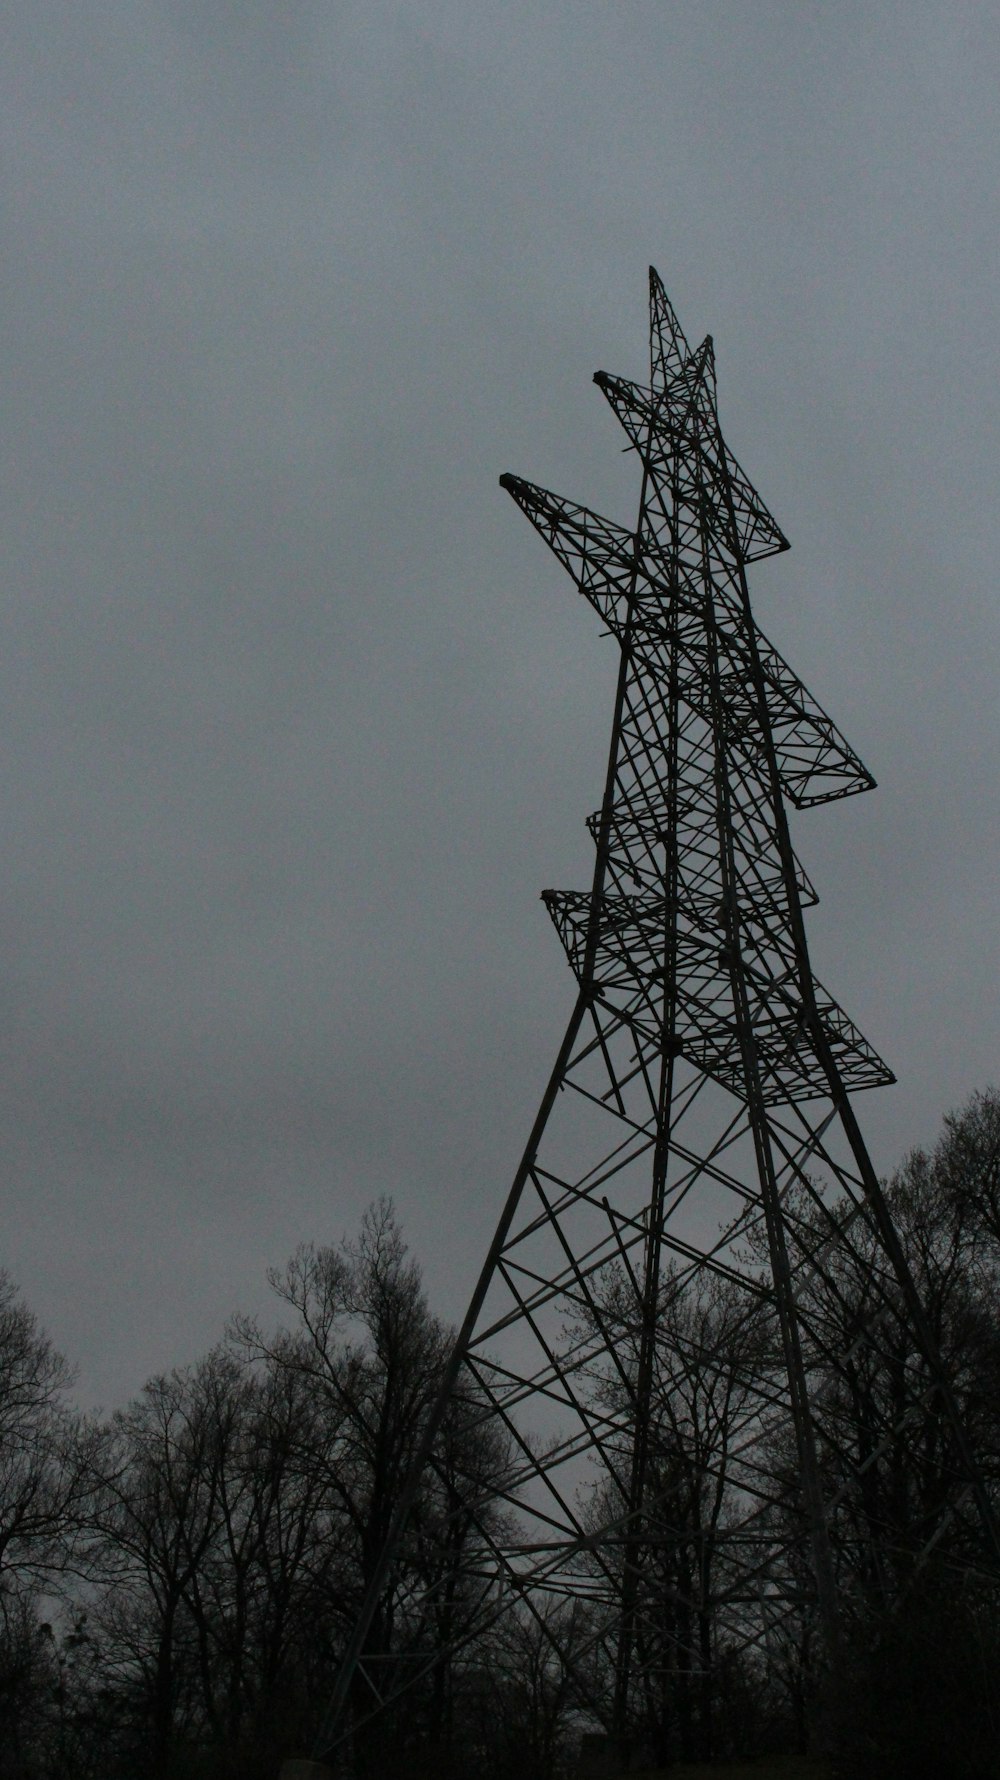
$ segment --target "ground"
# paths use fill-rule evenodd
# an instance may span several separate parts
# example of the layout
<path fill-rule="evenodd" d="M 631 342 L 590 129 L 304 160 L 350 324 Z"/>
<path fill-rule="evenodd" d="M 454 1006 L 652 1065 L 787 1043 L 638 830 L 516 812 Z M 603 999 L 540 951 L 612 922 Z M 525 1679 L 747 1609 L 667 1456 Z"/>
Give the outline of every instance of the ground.
<path fill-rule="evenodd" d="M 829 1780 L 830 1771 L 825 1763 L 810 1758 L 792 1757 L 761 1761 L 677 1766 L 667 1770 L 644 1770 L 640 1775 L 634 1773 L 623 1780 Z"/>

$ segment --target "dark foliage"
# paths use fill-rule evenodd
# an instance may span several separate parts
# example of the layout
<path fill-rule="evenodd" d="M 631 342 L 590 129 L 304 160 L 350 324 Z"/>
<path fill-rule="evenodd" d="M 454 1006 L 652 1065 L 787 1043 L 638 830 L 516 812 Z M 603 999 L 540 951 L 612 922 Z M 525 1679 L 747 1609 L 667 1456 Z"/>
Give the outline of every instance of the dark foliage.
<path fill-rule="evenodd" d="M 0 1780 L 271 1780 L 286 1755 L 306 1752 L 441 1377 L 451 1336 L 432 1313 L 388 1202 L 370 1210 L 355 1242 L 301 1250 L 272 1280 L 284 1320 L 275 1332 L 243 1320 L 197 1366 L 158 1377 L 103 1427 L 86 1424 L 67 1404 L 71 1375 L 8 1283 L 0 1278 Z M 921 1375 L 911 1353 L 887 1369 L 857 1337 L 871 1313 L 869 1276 L 857 1241 L 842 1260 L 831 1300 L 808 1307 L 830 1335 L 828 1362 L 811 1377 L 845 1623 L 845 1678 L 822 1723 L 839 1745 L 844 1780 L 1000 1779 L 1000 1722 L 993 1681 L 1000 1668 L 1000 1598 L 976 1566 L 960 1489 L 921 1412 Z M 804 1749 L 818 1723 L 813 1628 L 806 1613 L 777 1627 L 766 1652 L 745 1653 L 720 1634 L 717 1604 L 726 1598 L 727 1451 L 743 1430 L 742 1380 L 774 1363 L 773 1332 L 723 1286 L 684 1291 L 665 1278 L 648 1437 L 659 1520 L 649 1525 L 640 1586 L 650 1625 L 662 1628 L 659 1691 L 635 1701 L 635 1744 L 668 1761 Z M 430 1633 L 447 1656 L 414 1696 L 407 1712 L 373 1727 L 357 1748 L 362 1769 L 441 1780 L 551 1780 L 571 1774 L 583 1691 L 598 1711 L 613 1683 L 591 1608 L 530 1601 L 487 1624 L 472 1601 L 442 1587 Z M 912 1153 L 889 1185 L 890 1203 L 991 1491 L 1000 1502 L 1000 1096 L 984 1092 L 948 1120 L 934 1151 Z M 416 1590 L 448 1569 L 476 1524 L 505 1527 L 502 1488 L 511 1453 L 467 1390 L 447 1415 L 369 1641 L 369 1656 L 387 1665 L 406 1663 L 429 1627 L 412 1619 Z M 636 1361 L 611 1280 L 601 1313 L 616 1330 L 617 1367 L 589 1380 L 596 1400 L 615 1391 Z M 929 1562 L 914 1562 L 911 1529 L 950 1490 L 956 1495 L 948 1531 Z M 596 1480 L 588 1512 L 607 1516 L 610 1483 Z M 873 1458 L 853 1483 L 867 1441 Z"/>

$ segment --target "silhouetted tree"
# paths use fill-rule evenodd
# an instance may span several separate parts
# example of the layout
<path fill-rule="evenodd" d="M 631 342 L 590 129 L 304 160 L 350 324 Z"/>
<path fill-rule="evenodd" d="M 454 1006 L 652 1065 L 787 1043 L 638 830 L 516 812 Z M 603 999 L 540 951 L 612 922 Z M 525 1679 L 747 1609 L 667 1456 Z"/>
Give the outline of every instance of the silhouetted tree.
<path fill-rule="evenodd" d="M 267 1336 L 256 1323 L 241 1320 L 236 1329 L 244 1354 L 304 1387 L 315 1412 L 312 1448 L 302 1455 L 323 1504 L 325 1567 L 310 1622 L 313 1664 L 327 1692 L 381 1554 L 397 1505 L 409 1477 L 450 1350 L 452 1336 L 428 1308 L 419 1268 L 408 1253 L 390 1200 L 382 1199 L 365 1213 L 358 1238 L 334 1248 L 301 1248 L 283 1270 L 269 1275 L 277 1296 L 295 1314 L 292 1325 Z M 411 1699 L 407 1715 L 423 1739 L 438 1745 L 450 1739 L 452 1720 L 452 1668 L 446 1652 L 469 1637 L 480 1609 L 477 1594 L 457 1584 L 462 1554 L 482 1518 L 499 1528 L 502 1515 L 488 1504 L 502 1491 L 507 1442 L 495 1425 L 485 1421 L 470 1381 L 465 1380 L 448 1405 L 399 1550 L 368 1632 L 364 1659 L 385 1688 L 418 1651 L 426 1658 L 440 1651 L 418 1713 Z M 436 1582 L 431 1620 L 410 1608 L 411 1597 Z"/>
<path fill-rule="evenodd" d="M 437 1397 L 451 1336 L 432 1311 L 388 1200 L 371 1207 L 354 1242 L 302 1249 L 271 1279 L 286 1319 L 274 1333 L 244 1319 L 199 1364 L 158 1377 L 101 1429 L 86 1424 L 68 1405 L 71 1374 L 8 1281 L 0 1275 L 0 1780 L 266 1780 L 286 1753 L 308 1745 Z M 841 1699 L 845 1775 L 885 1780 L 950 1772 L 970 1780 L 998 1780 L 998 1731 L 991 1679 L 1000 1661 L 1000 1610 L 955 1452 L 933 1409 L 935 1389 L 863 1216 L 789 1192 L 788 1210 L 812 1399 L 844 1612 L 849 1690 Z M 755 1610 L 731 1590 L 726 1541 L 741 1511 L 735 1454 L 758 1452 L 775 1484 L 770 1513 L 794 1497 L 795 1453 L 760 1408 L 759 1381 L 781 1365 L 773 1322 L 756 1297 L 720 1280 L 698 1287 L 672 1271 L 663 1278 L 653 1352 L 643 1512 L 602 1562 L 604 1584 L 636 1575 L 647 1662 L 630 1698 L 636 1737 L 667 1759 L 756 1751 L 780 1734 L 805 1736 L 814 1629 L 807 1609 L 776 1624 L 765 1655 L 742 1655 L 740 1614 Z M 614 1637 L 593 1603 L 555 1604 L 539 1593 L 499 1617 L 476 1581 L 478 1546 L 517 1537 L 506 1498 L 516 1455 L 468 1376 L 461 1376 L 442 1420 L 370 1632 L 365 1662 L 385 1686 L 419 1669 L 425 1679 L 367 1749 L 370 1771 L 468 1780 L 548 1780 L 565 1772 L 582 1702 L 608 1697 L 614 1678 Z M 989 1489 L 1000 1504 L 1000 1096 L 988 1090 L 948 1117 L 935 1147 L 910 1153 L 888 1185 L 889 1203 Z M 602 1521 L 623 1510 L 641 1337 L 627 1280 L 609 1276 L 594 1312 L 602 1327 L 567 1332 L 596 1355 L 585 1378 L 594 1402 L 621 1419 L 621 1448 L 609 1473 L 594 1485 L 589 1513 Z M 922 1548 L 943 1507 L 950 1513 L 931 1553 Z"/>
<path fill-rule="evenodd" d="M 758 1297 L 716 1276 L 696 1281 L 668 1267 L 660 1284 L 645 1434 L 645 1480 L 641 1513 L 629 1526 L 620 1562 L 634 1573 L 636 1623 L 642 1627 L 642 1660 L 634 1665 L 630 1703 L 633 1738 L 661 1760 L 708 1758 L 725 1736 L 720 1688 L 732 1665 L 728 1645 L 741 1641 L 732 1610 L 722 1611 L 730 1579 L 726 1535 L 733 1510 L 733 1453 L 759 1435 L 759 1375 L 775 1363 L 770 1326 Z M 596 1309 L 603 1337 L 615 1357 L 591 1367 L 590 1388 L 596 1405 L 622 1419 L 624 1430 L 616 1456 L 616 1473 L 597 1482 L 587 1516 L 594 1522 L 613 1522 L 624 1513 L 635 1435 L 628 1418 L 634 1413 L 642 1338 L 634 1289 L 624 1273 L 615 1270 L 606 1281 Z"/>
<path fill-rule="evenodd" d="M 99 1436 L 67 1402 L 74 1376 L 6 1275 L 0 1272 L 0 1776 L 40 1774 L 55 1744 L 58 1715 L 59 1661 L 51 1623 L 60 1594 L 85 1563 L 86 1526 L 92 1499 L 94 1445 Z"/>

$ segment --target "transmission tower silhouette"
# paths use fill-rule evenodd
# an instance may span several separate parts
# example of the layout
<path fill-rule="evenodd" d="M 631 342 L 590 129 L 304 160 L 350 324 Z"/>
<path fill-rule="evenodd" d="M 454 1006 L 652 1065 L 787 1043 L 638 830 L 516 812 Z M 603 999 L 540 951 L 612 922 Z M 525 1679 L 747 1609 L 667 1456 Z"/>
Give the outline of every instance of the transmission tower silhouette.
<path fill-rule="evenodd" d="M 590 889 L 543 893 L 578 987 L 567 1030 L 342 1667 L 316 1755 L 413 1690 L 508 1612 L 527 1614 L 564 1662 L 592 1722 L 625 1739 L 677 1671 L 704 1676 L 735 1652 L 768 1651 L 790 1621 L 809 1625 L 826 1662 L 838 1649 L 845 1554 L 863 1568 L 865 1537 L 911 1574 L 942 1544 L 972 1564 L 1000 1557 L 989 1497 L 848 1096 L 893 1081 L 890 1071 L 811 970 L 802 911 L 817 898 L 790 842 L 786 801 L 799 809 L 871 789 L 871 774 L 752 619 L 746 565 L 788 548 L 783 534 L 724 442 L 717 415 L 713 341 L 689 347 L 655 271 L 650 271 L 650 383 L 595 375 L 642 467 L 638 519 L 626 528 L 511 474 L 500 479 L 621 647 L 607 770 L 600 809 L 588 819 L 597 857 Z M 842 1400 L 858 1356 L 870 1373 L 897 1368 L 900 1408 L 859 1438 Z M 881 1458 L 909 1451 L 915 1465 L 933 1445 L 940 1486 L 915 1507 L 876 1500 Z M 438 1478 L 440 1557 L 430 1571 L 416 1559 L 410 1525 L 425 1475 Z M 494 1435 L 492 1481 L 472 1459 L 442 1455 L 442 1431 L 458 1405 L 467 1430 Z M 843 1506 L 859 1492 L 867 1506 L 866 1532 Z"/>

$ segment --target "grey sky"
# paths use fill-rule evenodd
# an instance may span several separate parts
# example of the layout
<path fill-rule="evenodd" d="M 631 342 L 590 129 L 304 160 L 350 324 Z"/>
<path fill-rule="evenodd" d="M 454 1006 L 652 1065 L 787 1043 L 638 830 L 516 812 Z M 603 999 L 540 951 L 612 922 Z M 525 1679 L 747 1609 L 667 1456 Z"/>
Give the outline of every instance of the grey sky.
<path fill-rule="evenodd" d="M 592 864 L 583 819 L 599 798 L 614 661 L 590 614 L 496 483 L 507 468 L 625 519 L 637 488 L 591 371 L 644 374 L 646 263 L 657 263 L 689 335 L 715 334 L 726 436 L 794 544 L 751 581 L 759 619 L 876 773 L 875 795 L 798 818 L 795 841 L 823 899 L 809 921 L 817 971 L 897 1071 L 901 1085 L 857 1102 L 880 1168 L 933 1134 L 942 1110 L 998 1074 L 997 926 L 1000 606 L 997 600 L 998 55 L 995 10 L 982 4 L 769 4 L 329 0 L 39 0 L 5 11 L 2 74 L 3 621 L 0 704 L 6 761 L 0 905 L 4 1003 L 5 1259 L 96 1400 L 119 1402 L 153 1370 L 194 1358 L 236 1308 L 265 1304 L 264 1271 L 304 1239 L 336 1239 L 378 1190 L 391 1190 L 440 1308 L 461 1311 L 560 1036 L 573 986 L 537 896 L 543 885 L 585 885 Z"/>

